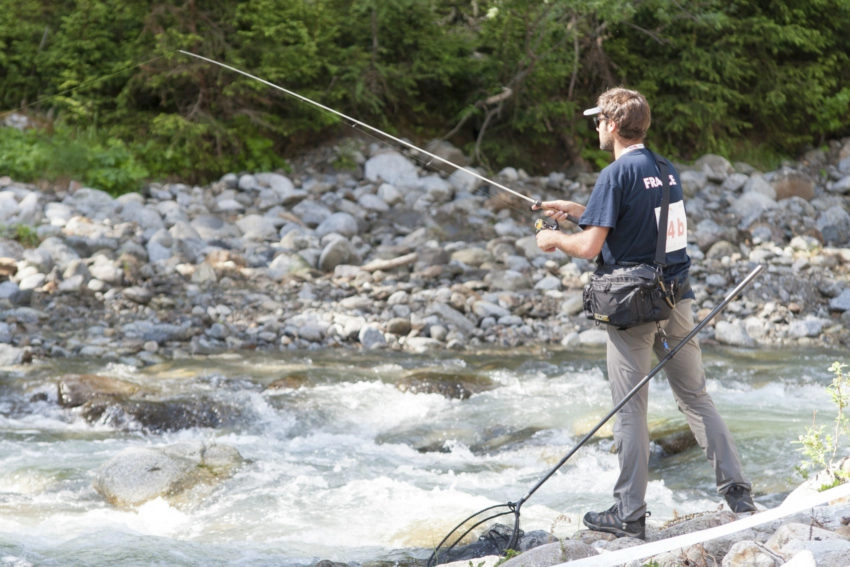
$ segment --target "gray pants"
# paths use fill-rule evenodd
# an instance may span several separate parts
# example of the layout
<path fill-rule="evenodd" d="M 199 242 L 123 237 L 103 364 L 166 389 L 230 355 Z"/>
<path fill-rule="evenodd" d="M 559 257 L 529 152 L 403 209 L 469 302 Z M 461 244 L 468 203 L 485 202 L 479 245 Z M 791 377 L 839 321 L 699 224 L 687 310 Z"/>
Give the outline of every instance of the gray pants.
<path fill-rule="evenodd" d="M 680 411 L 684 414 L 697 441 L 714 467 L 718 491 L 723 494 L 733 485 L 751 486 L 743 476 L 735 442 L 706 389 L 701 349 L 694 337 L 665 364 L 664 369 Z M 647 384 L 617 413 L 614 428 L 614 439 L 618 453 L 620 474 L 613 491 L 623 521 L 633 521 L 645 515 L 650 443 L 647 422 L 648 388 Z M 648 323 L 625 330 L 608 327 L 607 353 L 607 367 L 613 402 L 617 404 L 652 370 L 652 353 L 660 359 L 667 354 L 657 335 L 656 323 Z M 691 299 L 679 301 L 670 318 L 660 324 L 667 334 L 669 347 L 673 348 L 694 328 Z"/>

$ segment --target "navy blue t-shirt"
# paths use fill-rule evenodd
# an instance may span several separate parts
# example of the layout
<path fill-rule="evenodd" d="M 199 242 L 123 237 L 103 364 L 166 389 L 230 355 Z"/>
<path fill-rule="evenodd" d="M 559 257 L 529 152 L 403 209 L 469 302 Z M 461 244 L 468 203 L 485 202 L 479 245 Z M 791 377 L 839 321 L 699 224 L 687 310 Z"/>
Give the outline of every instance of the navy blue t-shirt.
<path fill-rule="evenodd" d="M 602 259 L 605 264 L 630 263 L 654 263 L 658 232 L 657 208 L 660 208 L 663 192 L 662 171 L 656 161 L 656 155 L 646 148 L 630 150 L 601 171 L 579 223 L 583 227 L 592 226 L 609 227 L 610 231 L 602 248 Z M 669 161 L 657 156 L 666 162 L 670 189 L 670 202 L 666 256 L 665 279 L 685 280 L 690 264 L 686 249 L 687 223 L 684 212 L 683 194 L 678 173 Z"/>

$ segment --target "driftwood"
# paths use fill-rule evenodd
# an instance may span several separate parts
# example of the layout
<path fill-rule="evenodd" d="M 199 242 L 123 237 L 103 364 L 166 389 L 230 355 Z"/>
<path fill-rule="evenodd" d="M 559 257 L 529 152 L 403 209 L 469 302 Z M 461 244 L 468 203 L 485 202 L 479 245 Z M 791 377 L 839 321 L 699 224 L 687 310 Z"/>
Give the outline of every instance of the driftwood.
<path fill-rule="evenodd" d="M 414 252 L 396 258 L 384 260 L 378 259 L 370 262 L 362 266 L 361 269 L 368 272 L 379 271 L 379 270 L 384 271 L 412 264 L 416 261 L 418 255 Z"/>

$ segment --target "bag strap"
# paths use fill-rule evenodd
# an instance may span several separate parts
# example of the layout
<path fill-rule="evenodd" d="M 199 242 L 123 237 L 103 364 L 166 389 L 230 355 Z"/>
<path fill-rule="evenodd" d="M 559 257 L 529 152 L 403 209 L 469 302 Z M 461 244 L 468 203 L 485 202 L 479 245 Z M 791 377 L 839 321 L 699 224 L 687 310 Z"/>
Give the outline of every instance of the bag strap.
<path fill-rule="evenodd" d="M 670 197 L 669 176 L 669 169 L 666 162 L 653 152 L 652 152 L 661 175 L 663 186 L 662 200 L 658 225 L 658 237 L 655 256 L 655 264 L 662 267 L 666 265 L 666 250 L 667 228 L 668 213 Z"/>

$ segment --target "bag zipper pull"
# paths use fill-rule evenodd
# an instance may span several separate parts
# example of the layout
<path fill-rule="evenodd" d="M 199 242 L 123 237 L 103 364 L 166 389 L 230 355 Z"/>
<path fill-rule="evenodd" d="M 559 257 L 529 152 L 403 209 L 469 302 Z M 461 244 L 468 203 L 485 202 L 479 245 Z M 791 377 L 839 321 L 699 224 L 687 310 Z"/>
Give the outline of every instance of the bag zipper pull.
<path fill-rule="evenodd" d="M 670 350 L 668 342 L 666 333 L 661 326 L 659 321 L 656 321 L 657 331 L 657 336 L 659 336 L 663 347 L 665 351 L 669 353 Z"/>

